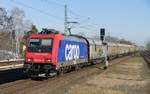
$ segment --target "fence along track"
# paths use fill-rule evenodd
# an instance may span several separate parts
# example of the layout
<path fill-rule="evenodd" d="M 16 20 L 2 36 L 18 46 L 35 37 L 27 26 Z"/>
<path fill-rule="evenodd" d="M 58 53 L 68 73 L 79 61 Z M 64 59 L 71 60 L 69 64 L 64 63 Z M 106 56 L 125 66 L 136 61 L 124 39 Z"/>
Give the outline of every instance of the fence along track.
<path fill-rule="evenodd" d="M 18 62 L 23 62 L 25 60 L 23 59 L 10 59 L 6 60 L 0 60 L 0 63 L 5 63 Z"/>
<path fill-rule="evenodd" d="M 11 59 L 9 60 L 1 60 L 0 63 L 0 71 L 8 70 L 11 69 L 22 68 L 23 66 L 24 59 Z"/>

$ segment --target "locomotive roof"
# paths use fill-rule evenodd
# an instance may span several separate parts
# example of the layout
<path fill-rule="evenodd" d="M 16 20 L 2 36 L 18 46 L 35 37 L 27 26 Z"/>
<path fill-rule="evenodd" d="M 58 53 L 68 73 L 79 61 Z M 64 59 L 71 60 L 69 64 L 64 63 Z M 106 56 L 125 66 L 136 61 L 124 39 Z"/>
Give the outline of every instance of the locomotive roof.
<path fill-rule="evenodd" d="M 83 42 L 87 44 L 86 38 L 82 37 L 84 36 L 74 35 L 63 35 L 64 40 L 67 40 L 79 42 Z"/>
<path fill-rule="evenodd" d="M 64 40 L 68 40 L 73 41 L 86 43 L 86 45 L 89 41 L 89 45 L 90 44 L 93 45 L 91 44 L 95 45 L 93 44 L 102 45 L 102 41 L 98 39 L 93 38 L 85 37 L 78 35 L 66 35 L 58 33 L 57 35 L 62 35 Z M 37 38 L 41 37 L 39 38 L 45 38 L 50 36 L 53 37 L 57 34 L 33 34 L 29 37 L 32 38 L 34 38 L 39 37 Z M 136 47 L 134 45 L 124 44 L 109 42 L 107 42 L 109 46 L 119 46 L 132 47 Z"/>

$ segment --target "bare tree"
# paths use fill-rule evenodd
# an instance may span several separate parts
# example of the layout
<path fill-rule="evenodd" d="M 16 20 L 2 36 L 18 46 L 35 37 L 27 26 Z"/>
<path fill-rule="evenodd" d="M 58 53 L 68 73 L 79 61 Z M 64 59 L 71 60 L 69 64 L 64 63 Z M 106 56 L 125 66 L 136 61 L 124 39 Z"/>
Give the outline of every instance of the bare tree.
<path fill-rule="evenodd" d="M 4 8 L 0 8 L 0 31 L 5 31 L 5 29 L 7 25 L 7 20 L 6 22 L 7 18 L 7 13 L 5 9 Z"/>
<path fill-rule="evenodd" d="M 23 19 L 25 15 L 23 10 L 21 10 L 18 8 L 14 8 L 13 10 L 12 8 L 11 14 L 13 23 L 13 27 L 15 32 L 15 36 L 16 40 L 15 38 L 16 42 L 16 55 L 20 54 L 20 41 L 21 35 L 25 32 L 22 30 L 23 26 Z"/>
<path fill-rule="evenodd" d="M 31 21 L 29 20 L 25 20 L 23 23 L 23 29 L 24 33 L 26 33 L 32 29 L 32 25 L 33 25 Z"/>
<path fill-rule="evenodd" d="M 19 56 L 20 52 L 20 45 L 25 32 L 27 32 L 31 30 L 32 23 L 28 20 L 24 20 L 25 15 L 24 11 L 18 8 L 13 8 L 9 14 L 4 8 L 0 8 L 0 42 L 1 42 L 0 46 L 1 52 L 6 52 L 9 51 L 13 53 L 14 53 L 15 51 L 16 55 L 15 57 Z M 1 55 L 4 55 L 2 54 L 4 53 L 0 54 L 0 56 L 1 58 Z M 14 54 L 13 55 L 14 57 Z"/>

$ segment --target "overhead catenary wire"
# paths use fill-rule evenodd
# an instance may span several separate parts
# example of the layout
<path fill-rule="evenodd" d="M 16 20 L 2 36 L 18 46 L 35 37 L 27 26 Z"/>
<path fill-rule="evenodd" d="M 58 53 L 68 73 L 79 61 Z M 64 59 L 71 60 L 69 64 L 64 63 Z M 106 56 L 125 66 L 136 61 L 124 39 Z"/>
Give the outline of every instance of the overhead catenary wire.
<path fill-rule="evenodd" d="M 75 17 L 68 17 L 68 19 L 75 18 L 76 20 L 76 18 L 80 20 L 81 21 L 77 21 L 81 24 L 85 24 L 85 22 L 87 22 L 88 21 L 88 24 L 87 27 L 95 28 L 99 28 L 99 25 L 95 23 L 96 22 L 91 20 L 91 17 L 88 17 L 82 16 L 74 12 L 70 9 L 68 8 L 67 10 L 69 11 L 67 12 Z M 60 7 L 60 8 L 64 8 L 64 4 L 58 3 L 58 0 L 57 2 L 53 0 L 40 0 L 43 1 L 47 4 L 54 4 Z M 89 20 L 93 22 L 90 22 L 88 20 Z M 71 15 L 69 15 L 69 16 L 70 16 Z"/>
<path fill-rule="evenodd" d="M 37 8 L 35 8 L 31 6 L 25 4 L 21 2 L 19 2 L 15 0 L 11 0 L 12 2 L 19 5 L 33 10 L 40 13 L 45 15 L 56 19 L 57 20 L 64 20 L 62 18 L 57 16 L 58 15 L 54 15 L 50 13 Z"/>
<path fill-rule="evenodd" d="M 41 0 L 42 2 L 46 2 L 48 4 L 54 4 L 60 7 L 64 7 L 64 4 L 59 3 L 53 0 Z"/>
<path fill-rule="evenodd" d="M 77 18 L 80 20 L 78 21 L 81 24 L 75 27 L 75 28 L 80 28 L 79 26 L 81 25 L 81 28 L 83 24 L 85 24 L 84 26 L 87 26 L 88 28 L 91 28 L 93 31 L 95 28 L 99 28 L 99 25 L 98 25 L 93 21 L 93 23 L 90 22 L 91 21 L 91 17 L 85 17 L 85 16 L 78 15 L 77 13 L 75 13 L 72 10 L 68 9 L 68 12 L 70 14 Z M 20 6 L 26 7 L 26 8 L 29 8 L 35 11 L 50 17 L 55 18 L 56 20 L 59 20 L 59 21 L 64 21 L 63 18 L 57 16 L 57 15 L 54 15 L 48 12 L 47 12 L 40 9 L 38 9 L 29 5 L 27 5 L 21 2 L 19 2 L 15 0 L 10 0 L 16 4 L 20 5 Z M 49 1 L 49 0 L 40 0 L 48 4 L 54 4 L 62 8 L 64 8 L 64 4 L 59 3 L 53 0 L 53 1 Z M 70 19 L 71 17 L 67 19 Z M 87 23 L 85 24 L 85 22 Z M 90 20 L 90 21 L 87 20 Z M 88 25 L 85 25 L 88 24 Z M 83 20 L 81 21 L 81 20 Z M 90 19 L 89 18 L 90 18 Z M 87 22 L 88 21 L 88 22 Z M 93 28 L 93 29 L 92 28 Z M 88 29 L 87 30 L 88 30 Z"/>

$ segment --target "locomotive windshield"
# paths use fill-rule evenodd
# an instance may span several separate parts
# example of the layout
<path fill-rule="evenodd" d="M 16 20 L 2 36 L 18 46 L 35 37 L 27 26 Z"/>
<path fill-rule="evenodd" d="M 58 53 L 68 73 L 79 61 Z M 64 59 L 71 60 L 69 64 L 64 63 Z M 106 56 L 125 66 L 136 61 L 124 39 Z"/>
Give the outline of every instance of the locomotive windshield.
<path fill-rule="evenodd" d="M 53 39 L 49 38 L 34 38 L 30 39 L 28 46 L 28 51 L 31 52 L 51 52 L 52 51 L 52 47 Z"/>

